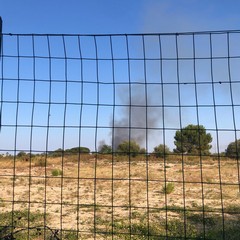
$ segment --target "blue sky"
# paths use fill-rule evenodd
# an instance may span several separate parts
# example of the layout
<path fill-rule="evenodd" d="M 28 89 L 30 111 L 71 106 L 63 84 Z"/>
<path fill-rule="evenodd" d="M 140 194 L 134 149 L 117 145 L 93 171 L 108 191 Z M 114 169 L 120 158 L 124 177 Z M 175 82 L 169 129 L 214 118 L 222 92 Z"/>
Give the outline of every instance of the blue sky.
<path fill-rule="evenodd" d="M 4 78 L 14 81 L 4 81 L 3 101 L 8 101 L 3 106 L 3 124 L 8 125 L 21 124 L 27 126 L 18 128 L 17 135 L 14 127 L 6 127 L 2 129 L 0 140 L 1 149 L 29 149 L 43 151 L 47 149 L 68 148 L 79 145 L 86 146 L 93 150 L 97 148 L 100 141 L 104 140 L 107 144 L 111 144 L 111 132 L 109 128 L 114 113 L 117 126 L 129 121 L 128 117 L 123 117 L 124 113 L 130 109 L 121 107 L 112 108 L 113 103 L 120 104 L 129 104 L 124 95 L 129 96 L 129 88 L 128 84 L 119 85 L 113 89 L 112 62 L 107 59 L 111 57 L 109 37 L 96 39 L 98 57 L 106 59 L 98 62 L 90 60 L 96 55 L 96 48 L 93 37 L 81 37 L 81 55 L 86 58 L 82 63 L 79 59 L 67 60 L 67 70 L 65 59 L 52 59 L 51 64 L 51 73 L 49 73 L 49 60 L 38 58 L 35 62 L 35 72 L 33 68 L 33 59 L 23 58 L 18 62 L 17 37 L 5 36 L 3 54 L 11 56 L 4 58 L 2 70 Z M 93 34 L 134 33 L 169 33 L 199 31 L 240 29 L 240 2 L 236 1 L 199 0 L 177 1 L 159 1 L 149 0 L 123 1 L 97 0 L 79 1 L 75 0 L 63 1 L 4 1 L 0 0 L 0 16 L 3 16 L 3 33 Z M 198 85 L 198 104 L 205 104 L 210 106 L 199 109 L 199 121 L 208 129 L 215 129 L 217 123 L 218 127 L 225 130 L 218 135 L 218 144 L 216 133 L 212 131 L 213 139 L 213 152 L 218 148 L 223 152 L 229 142 L 235 140 L 231 103 L 231 97 L 228 85 L 216 85 L 214 90 L 216 104 L 227 104 L 228 106 L 219 107 L 215 113 L 213 107 L 210 60 L 198 60 L 196 64 L 196 76 L 199 82 L 209 81 L 209 85 Z M 137 105 L 144 103 L 144 98 L 139 100 L 137 92 L 146 93 L 145 89 L 136 83 L 143 83 L 145 78 L 151 83 L 147 88 L 148 97 L 147 101 L 153 105 L 161 105 L 162 101 L 158 82 L 160 74 L 159 61 L 133 61 L 131 63 L 130 77 L 133 84 L 131 93 L 133 97 L 131 101 Z M 192 82 L 194 78 L 193 61 L 164 61 L 163 66 L 164 83 L 177 83 L 177 63 L 180 70 L 179 80 Z M 179 108 L 173 106 L 178 104 L 177 85 L 164 85 L 164 104 L 170 106 L 165 109 L 165 127 L 176 129 L 180 126 L 178 114 Z M 28 56 L 33 54 L 32 45 L 34 40 L 36 55 L 45 57 L 49 55 L 46 37 L 28 37 L 19 37 L 20 54 Z M 145 139 L 141 144 L 150 151 L 157 145 L 165 141 L 170 148 L 174 148 L 173 141 L 175 130 L 166 131 L 165 140 L 161 131 L 150 130 L 148 134 L 148 143 Z M 226 60 L 213 60 L 213 73 L 214 81 L 229 81 L 227 64 Z M 114 61 L 115 82 L 127 82 L 129 78 L 128 61 Z M 185 105 L 196 104 L 195 90 L 193 85 L 181 85 L 181 104 Z M 114 58 L 127 58 L 125 36 L 112 38 Z M 213 41 L 213 56 L 227 56 L 226 36 L 214 36 Z M 51 56 L 64 58 L 63 37 L 50 37 Z M 159 58 L 159 43 L 156 37 L 145 38 L 146 53 L 148 57 Z M 179 39 L 180 57 L 193 56 L 191 35 Z M 131 37 L 129 41 L 131 57 L 142 58 L 142 37 Z M 68 37 L 64 39 L 68 57 L 79 58 L 79 52 L 77 38 Z M 174 37 L 162 37 L 163 53 L 165 57 L 176 57 Z M 209 38 L 199 37 L 196 41 L 196 54 L 200 57 L 209 57 Z M 197 123 L 196 108 L 182 107 L 182 126 L 192 123 Z M 239 81 L 238 72 L 240 65 L 238 58 L 231 62 L 231 75 L 234 81 Z M 240 56 L 237 44 L 240 39 L 239 35 L 234 35 L 231 39 L 231 46 L 230 51 L 233 56 Z M 240 88 L 236 82 L 233 89 L 233 104 L 240 104 L 238 92 Z M 50 74 L 52 79 L 57 81 L 51 84 L 51 101 L 55 103 L 51 106 L 49 118 L 49 105 L 40 103 L 48 102 L 50 89 L 49 82 Z M 156 121 L 150 117 L 149 119 L 154 125 L 148 127 L 162 128 L 163 120 Z M 161 110 L 155 111 L 153 106 L 149 111 L 149 116 L 162 116 Z M 46 127 L 28 128 L 31 123 L 37 126 L 47 125 L 49 120 L 50 125 L 54 126 L 47 131 Z M 85 83 L 83 88 L 81 84 L 81 76 L 85 81 L 96 82 L 101 80 L 104 84 Z M 35 92 L 35 100 L 33 94 L 33 75 L 42 81 L 36 81 Z M 235 118 L 239 123 L 240 107 L 235 107 Z M 144 123 L 135 118 L 136 127 L 144 127 Z M 19 100 L 25 103 L 16 105 L 18 87 L 19 89 Z M 103 105 L 98 108 L 94 104 L 98 101 Z M 66 75 L 70 82 L 66 88 Z M 40 102 L 33 107 L 32 101 Z M 71 126 L 63 130 L 62 125 Z M 65 101 L 71 103 L 65 108 Z M 83 129 L 79 129 L 80 119 Z M 96 131 L 96 122 L 100 128 Z M 20 84 L 15 80 L 20 77 Z M 114 89 L 117 96 L 114 100 Z M 216 124 L 214 113 L 218 119 Z M 145 115 L 144 109 L 140 114 Z M 143 71 L 146 63 L 146 72 Z M 16 120 L 16 111 L 19 115 Z M 239 130 L 239 124 L 235 127 Z"/>
<path fill-rule="evenodd" d="M 240 25 L 240 15 L 239 17 L 240 3 L 238 0 L 177 0 L 169 0 L 165 1 L 161 0 L 100 0 L 73 0 L 65 1 L 53 0 L 49 1 L 45 0 L 39 1 L 25 0 L 19 1 L 7 0 L 9 1 L 0 0 L 0 13 L 4 21 L 4 31 L 16 33 L 80 33 L 84 34 L 89 33 L 131 33 L 154 32 L 171 32 L 194 31 L 212 30 L 235 29 L 239 29 Z"/>

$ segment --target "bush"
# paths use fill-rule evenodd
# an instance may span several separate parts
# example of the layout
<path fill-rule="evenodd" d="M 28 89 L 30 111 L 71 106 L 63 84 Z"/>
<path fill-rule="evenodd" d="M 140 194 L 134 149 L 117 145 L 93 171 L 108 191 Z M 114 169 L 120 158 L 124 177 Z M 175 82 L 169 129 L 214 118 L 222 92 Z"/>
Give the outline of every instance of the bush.
<path fill-rule="evenodd" d="M 164 194 L 169 194 L 173 192 L 174 190 L 174 183 L 167 183 L 167 184 L 163 186 L 162 191 Z"/>
<path fill-rule="evenodd" d="M 235 141 L 230 143 L 227 148 L 226 151 L 226 156 L 230 158 L 239 158 L 240 156 L 240 139 L 239 139 Z"/>
<path fill-rule="evenodd" d="M 20 151 L 17 155 L 17 157 L 22 158 L 27 156 L 27 153 L 23 151 Z"/>
<path fill-rule="evenodd" d="M 141 148 L 139 152 L 140 154 L 145 155 L 147 154 L 147 152 L 145 148 Z"/>
<path fill-rule="evenodd" d="M 62 157 L 64 150 L 60 148 L 59 149 L 52 151 L 54 152 L 50 152 L 47 154 L 51 157 Z"/>
<path fill-rule="evenodd" d="M 140 148 L 139 144 L 138 144 L 134 141 L 124 141 L 118 145 L 117 149 L 117 153 L 121 155 L 126 155 L 130 156 L 135 157 L 140 153 Z"/>
<path fill-rule="evenodd" d="M 162 158 L 166 157 L 170 154 L 170 150 L 166 145 L 162 144 L 159 145 L 154 148 L 154 152 L 153 152 L 156 157 L 158 158 Z"/>
<path fill-rule="evenodd" d="M 80 153 L 83 154 L 88 154 L 90 153 L 90 149 L 85 147 L 75 147 L 73 148 L 64 150 L 60 148 L 56 150 L 48 152 L 48 156 L 51 157 L 60 157 L 68 155 L 72 155 L 76 154 L 75 155 Z"/>
<path fill-rule="evenodd" d="M 85 153 L 89 154 L 90 153 L 90 149 L 86 147 L 73 147 L 75 148 L 67 149 L 65 150 L 65 154 L 74 154 Z"/>
<path fill-rule="evenodd" d="M 62 170 L 57 169 L 53 169 L 51 173 L 52 173 L 52 176 L 62 176 L 63 173 Z"/>
<path fill-rule="evenodd" d="M 112 152 L 112 147 L 109 145 L 105 144 L 101 146 L 99 152 L 99 153 L 104 154 L 111 154 Z"/>

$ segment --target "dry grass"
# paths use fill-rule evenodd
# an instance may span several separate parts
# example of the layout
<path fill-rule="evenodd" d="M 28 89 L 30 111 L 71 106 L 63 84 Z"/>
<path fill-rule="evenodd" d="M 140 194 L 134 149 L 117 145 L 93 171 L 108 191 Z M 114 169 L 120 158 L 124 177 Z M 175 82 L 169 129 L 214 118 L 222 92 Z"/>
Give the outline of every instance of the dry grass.
<path fill-rule="evenodd" d="M 15 160 L 6 158 L 0 160 L 0 190 L 1 194 L 0 209 L 1 213 L 11 211 L 14 203 L 14 210 L 28 209 L 32 212 L 47 213 L 47 223 L 50 227 L 84 231 L 92 233 L 97 224 L 101 230 L 107 224 L 104 219 L 109 223 L 113 220 L 117 223 L 122 222 L 127 223 L 131 214 L 132 223 L 137 223 L 147 219 L 166 218 L 166 210 L 169 219 L 180 219 L 179 211 L 184 208 L 188 211 L 198 211 L 204 208 L 221 215 L 222 209 L 226 212 L 236 206 L 240 206 L 240 198 L 238 190 L 238 175 L 236 161 L 228 159 L 222 160 L 220 163 L 211 159 L 185 158 L 183 163 L 177 156 L 169 158 L 165 163 L 162 159 L 157 159 L 153 157 L 143 158 L 135 158 L 104 156 L 83 155 L 80 159 L 76 156 L 70 156 L 63 158 L 48 158 L 46 163 L 44 158 L 33 158 L 28 161 Z M 175 189 L 167 194 L 163 191 L 166 182 L 173 183 Z M 56 176 L 51 175 L 54 169 L 62 170 L 62 175 Z"/>

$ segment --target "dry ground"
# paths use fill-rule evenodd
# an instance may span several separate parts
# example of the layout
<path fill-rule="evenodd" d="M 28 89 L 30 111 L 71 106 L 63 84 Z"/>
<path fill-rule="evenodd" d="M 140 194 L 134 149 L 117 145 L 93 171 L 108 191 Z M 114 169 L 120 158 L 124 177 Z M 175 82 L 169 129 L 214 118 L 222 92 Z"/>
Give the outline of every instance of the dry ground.
<path fill-rule="evenodd" d="M 224 159 L 204 159 L 184 157 L 184 161 L 178 156 L 169 158 L 165 161 L 159 158 L 149 157 L 140 157 L 134 158 L 105 156 L 83 155 L 79 156 L 71 156 L 55 158 L 47 158 L 46 166 L 43 157 L 35 157 L 27 161 L 18 159 L 14 160 L 4 158 L 0 159 L 0 209 L 1 213 L 16 211 L 30 211 L 30 213 L 37 213 L 43 217 L 37 222 L 29 222 L 30 226 L 39 225 L 46 225 L 52 228 L 68 230 L 79 230 L 79 236 L 71 239 L 80 239 L 107 238 L 106 232 L 111 233 L 117 224 L 128 225 L 145 222 L 149 223 L 160 220 L 163 225 L 171 220 L 186 221 L 189 212 L 195 214 L 204 214 L 203 218 L 211 214 L 221 218 L 239 221 L 239 214 L 240 204 L 239 181 L 239 171 L 236 160 Z M 174 188 L 167 193 L 166 189 L 170 182 Z M 203 224 L 198 223 L 199 227 L 203 229 Z M 59 170 L 54 177 L 54 171 Z M 101 231 L 106 234 L 96 234 Z"/>

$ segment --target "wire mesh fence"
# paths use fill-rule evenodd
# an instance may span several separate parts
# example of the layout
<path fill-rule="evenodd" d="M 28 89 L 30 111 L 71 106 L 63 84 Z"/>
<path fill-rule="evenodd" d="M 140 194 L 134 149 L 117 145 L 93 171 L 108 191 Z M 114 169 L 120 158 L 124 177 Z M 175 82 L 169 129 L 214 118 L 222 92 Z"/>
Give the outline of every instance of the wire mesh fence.
<path fill-rule="evenodd" d="M 240 144 L 240 73 L 240 31 L 235 31 L 169 34 L 85 35 L 6 34 L 2 34 L 1 68 L 0 73 L 1 78 L 0 187 L 0 239 L 240 239 L 240 175 L 239 166 Z"/>

